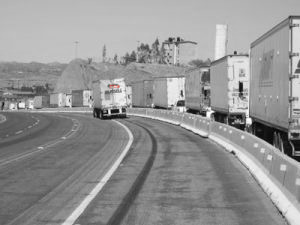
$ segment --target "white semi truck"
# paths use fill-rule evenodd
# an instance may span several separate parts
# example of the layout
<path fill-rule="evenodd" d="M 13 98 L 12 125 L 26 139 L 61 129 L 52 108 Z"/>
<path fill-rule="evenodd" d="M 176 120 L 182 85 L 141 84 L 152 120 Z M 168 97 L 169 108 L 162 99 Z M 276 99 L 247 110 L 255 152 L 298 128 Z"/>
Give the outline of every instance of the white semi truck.
<path fill-rule="evenodd" d="M 153 101 L 154 107 L 159 108 L 170 109 L 176 106 L 178 101 L 183 100 L 185 100 L 185 77 L 163 77 L 159 78 L 155 78 L 154 80 L 153 89 L 154 90 Z"/>
<path fill-rule="evenodd" d="M 250 85 L 250 116 L 252 119 L 252 131 L 258 136 L 273 144 L 278 148 L 287 154 L 293 156 L 300 156 L 300 62 L 300 16 L 290 16 L 260 37 L 251 44 L 250 55 L 251 74 Z"/>
<path fill-rule="evenodd" d="M 93 97 L 93 116 L 101 119 L 114 116 L 122 117 L 126 117 L 126 109 L 127 105 L 126 96 L 126 86 L 124 78 L 118 78 L 120 79 L 106 80 L 101 80 L 93 81 L 92 85 Z"/>
<path fill-rule="evenodd" d="M 198 69 L 194 69 L 190 71 L 186 74 L 185 87 L 185 103 L 187 112 L 196 114 L 200 114 L 204 116 L 207 116 L 207 112 L 209 111 L 210 107 L 210 71 L 209 67 L 203 67 Z"/>
<path fill-rule="evenodd" d="M 232 55 L 228 55 L 211 63 L 210 71 L 211 99 L 211 108 L 214 112 L 213 117 L 216 121 L 228 124 L 236 127 L 242 129 L 244 129 L 246 125 L 246 119 L 249 115 L 249 55 L 241 55 L 236 54 Z"/>

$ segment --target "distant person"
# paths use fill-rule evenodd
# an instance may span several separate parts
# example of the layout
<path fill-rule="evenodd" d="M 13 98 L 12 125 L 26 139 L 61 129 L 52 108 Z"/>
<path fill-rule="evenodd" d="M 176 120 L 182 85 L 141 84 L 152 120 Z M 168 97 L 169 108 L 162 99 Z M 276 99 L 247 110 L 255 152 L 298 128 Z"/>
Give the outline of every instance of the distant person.
<path fill-rule="evenodd" d="M 1 105 L 1 110 L 3 111 L 4 110 L 5 102 L 2 102 Z"/>

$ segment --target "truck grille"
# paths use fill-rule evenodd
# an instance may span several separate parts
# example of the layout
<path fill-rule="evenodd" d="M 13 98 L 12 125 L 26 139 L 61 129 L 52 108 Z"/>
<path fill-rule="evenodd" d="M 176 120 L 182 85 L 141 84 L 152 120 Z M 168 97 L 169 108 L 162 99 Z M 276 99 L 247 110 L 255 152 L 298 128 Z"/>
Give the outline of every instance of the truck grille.
<path fill-rule="evenodd" d="M 119 109 L 111 109 L 111 114 L 115 114 L 119 113 Z"/>

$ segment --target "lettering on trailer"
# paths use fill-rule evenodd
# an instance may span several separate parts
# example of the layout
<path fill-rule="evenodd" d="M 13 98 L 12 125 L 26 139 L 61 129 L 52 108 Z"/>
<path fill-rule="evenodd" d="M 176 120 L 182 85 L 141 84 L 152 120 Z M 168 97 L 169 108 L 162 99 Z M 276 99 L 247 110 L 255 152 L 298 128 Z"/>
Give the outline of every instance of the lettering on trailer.
<path fill-rule="evenodd" d="M 118 93 L 122 93 L 122 89 L 120 88 L 118 89 L 106 90 L 105 93 L 105 95 L 110 94 Z"/>
<path fill-rule="evenodd" d="M 294 74 L 295 72 L 295 75 L 299 75 L 298 74 L 300 75 L 300 60 L 299 60 L 297 65 L 297 69 L 296 67 Z M 297 115 L 298 117 L 300 114 L 300 109 L 296 108 L 293 108 L 293 113 Z"/>
<path fill-rule="evenodd" d="M 112 90 L 107 90 L 105 91 L 105 95 L 117 93 L 122 93 L 122 89 L 121 89 L 119 84 L 108 84 L 108 88 Z"/>
<path fill-rule="evenodd" d="M 259 59 L 260 63 L 261 63 L 260 78 L 260 86 L 263 87 L 269 86 L 273 86 L 273 80 L 272 82 L 273 74 L 273 65 L 274 53 L 274 49 L 270 50 L 270 51 L 263 53 L 263 57 Z"/>

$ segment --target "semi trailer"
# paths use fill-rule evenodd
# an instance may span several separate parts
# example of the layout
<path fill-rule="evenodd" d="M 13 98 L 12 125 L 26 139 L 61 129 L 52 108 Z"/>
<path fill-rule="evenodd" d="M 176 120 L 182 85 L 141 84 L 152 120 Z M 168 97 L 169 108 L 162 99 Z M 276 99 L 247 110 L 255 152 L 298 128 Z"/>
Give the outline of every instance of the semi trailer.
<path fill-rule="evenodd" d="M 126 98 L 126 87 L 124 78 L 118 78 L 120 79 L 105 80 L 101 80 L 93 81 L 92 85 L 93 101 L 93 116 L 102 119 L 115 116 L 122 117 L 126 117 L 126 109 L 127 105 Z"/>
<path fill-rule="evenodd" d="M 256 135 L 271 143 L 282 151 L 289 155 L 296 156 L 300 156 L 300 59 L 300 16 L 290 16 L 257 39 L 251 44 L 250 55 L 251 78 L 250 81 L 250 116 L 252 119 L 252 132 Z"/>
<path fill-rule="evenodd" d="M 219 122 L 225 123 L 230 125 L 241 129 L 245 129 L 247 117 L 249 116 L 249 55 L 238 54 L 234 54 L 225 56 L 211 63 L 210 72 L 211 98 L 211 108 L 214 112 L 212 115 L 213 119 Z"/>
<path fill-rule="evenodd" d="M 188 72 L 185 77 L 186 77 L 185 86 L 185 103 L 187 112 L 195 114 L 199 114 L 205 116 L 209 110 L 210 106 L 210 71 L 209 67 L 201 67 L 203 68 L 193 70 Z"/>
<path fill-rule="evenodd" d="M 154 91 L 153 100 L 154 107 L 159 108 L 170 109 L 174 107 L 179 100 L 185 100 L 185 77 L 162 77 L 160 78 L 156 78 L 154 79 L 153 88 Z"/>
<path fill-rule="evenodd" d="M 135 107 L 152 107 L 153 105 L 153 80 L 146 80 L 142 81 L 139 81 L 132 83 L 132 106 Z"/>

